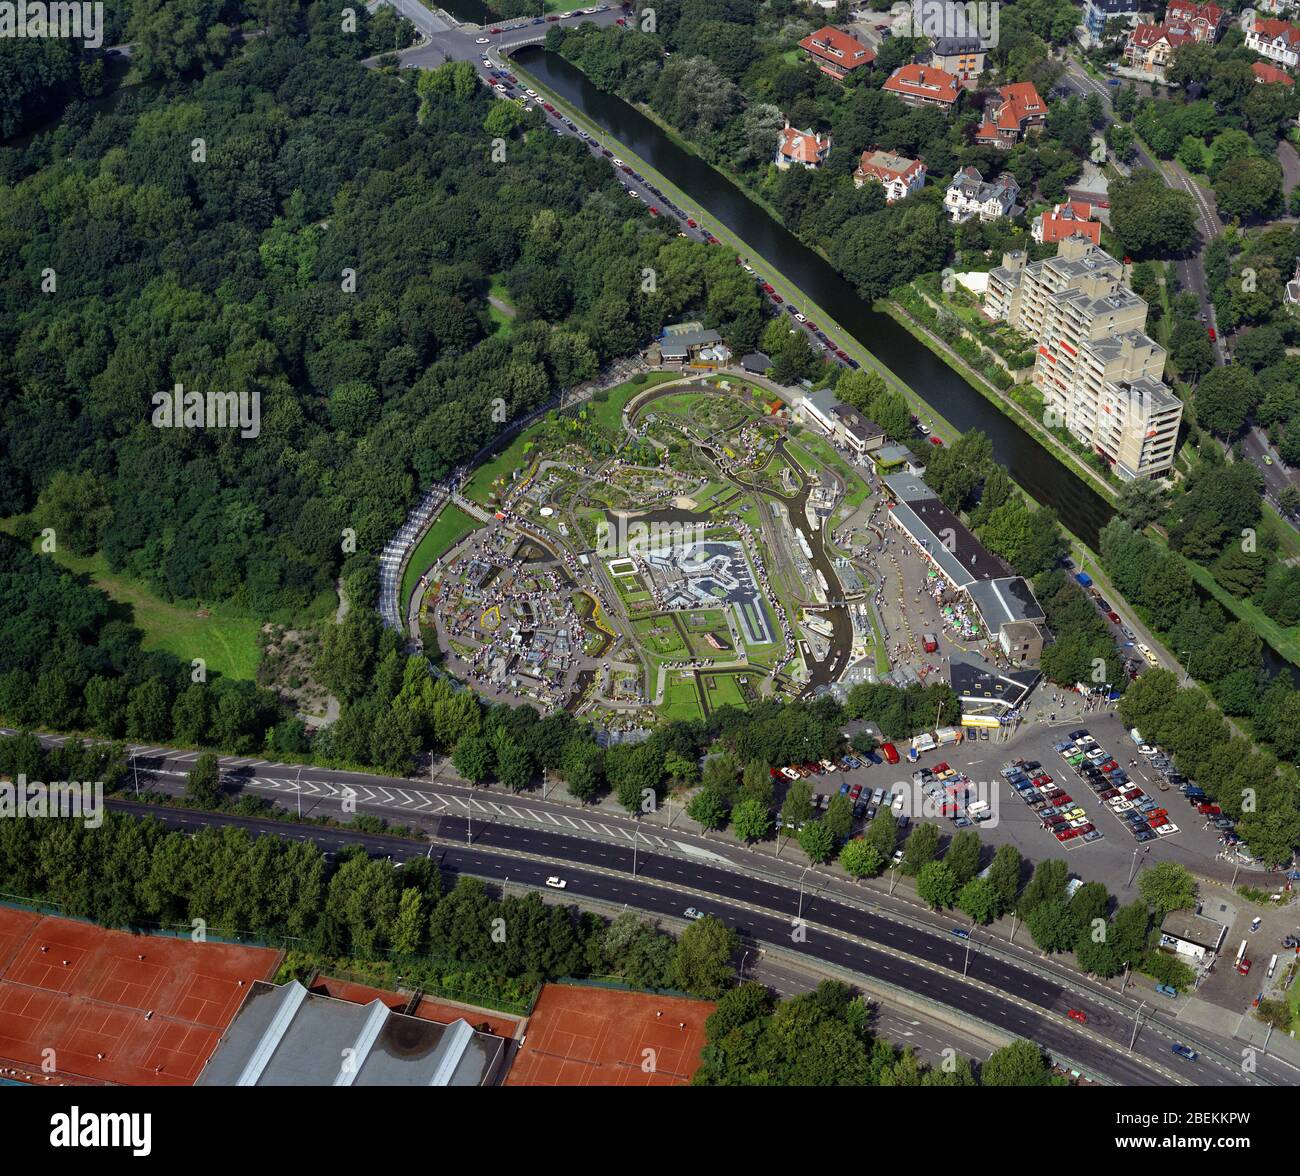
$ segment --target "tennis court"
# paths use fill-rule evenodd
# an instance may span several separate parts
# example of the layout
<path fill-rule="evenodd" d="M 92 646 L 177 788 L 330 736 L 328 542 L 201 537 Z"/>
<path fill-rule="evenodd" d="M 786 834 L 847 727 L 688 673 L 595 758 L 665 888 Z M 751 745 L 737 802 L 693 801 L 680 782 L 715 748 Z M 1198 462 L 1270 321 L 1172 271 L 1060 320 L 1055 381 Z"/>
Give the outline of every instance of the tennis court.
<path fill-rule="evenodd" d="M 0 906 L 0 1062 L 9 1077 L 41 1083 L 111 1083 L 133 1085 L 187 1085 L 193 1082 L 240 1005 L 250 982 L 272 976 L 281 954 L 276 950 L 133 934 Z"/>
<path fill-rule="evenodd" d="M 526 1037 L 514 1060 L 505 1084 L 509 1086 L 537 1085 L 650 1086 L 687 1085 L 698 1066 L 704 1039 L 704 1021 L 716 1006 L 708 1002 L 601 988 L 546 984 L 526 1027 Z"/>

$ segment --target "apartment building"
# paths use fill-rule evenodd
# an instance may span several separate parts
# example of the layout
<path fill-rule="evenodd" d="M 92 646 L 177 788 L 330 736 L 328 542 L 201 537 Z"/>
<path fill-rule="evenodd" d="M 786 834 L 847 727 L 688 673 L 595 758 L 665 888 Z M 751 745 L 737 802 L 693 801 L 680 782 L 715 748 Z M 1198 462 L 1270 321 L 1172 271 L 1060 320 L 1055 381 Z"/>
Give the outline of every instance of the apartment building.
<path fill-rule="evenodd" d="M 1144 333 L 1148 305 L 1123 283 L 1123 265 L 1081 234 L 1063 239 L 1055 257 L 1029 263 L 1023 250 L 1005 253 L 1002 265 L 990 272 L 984 307 L 988 316 L 1007 322 L 1038 342 L 1033 382 L 1042 394 L 1049 425 L 1062 426 L 1109 461 L 1124 481 L 1155 476 L 1171 467 L 1183 404 L 1161 381 L 1166 356 L 1163 348 Z"/>
<path fill-rule="evenodd" d="M 1187 29 L 1167 24 L 1139 24 L 1131 31 L 1125 48 L 1124 59 L 1131 68 L 1142 70 L 1161 78 L 1175 51 L 1184 44 L 1194 43 L 1196 39 Z"/>
<path fill-rule="evenodd" d="M 914 60 L 917 64 L 937 67 L 964 82 L 973 81 L 984 71 L 987 51 L 979 37 L 939 37 L 934 39 L 930 47 L 917 55 Z"/>

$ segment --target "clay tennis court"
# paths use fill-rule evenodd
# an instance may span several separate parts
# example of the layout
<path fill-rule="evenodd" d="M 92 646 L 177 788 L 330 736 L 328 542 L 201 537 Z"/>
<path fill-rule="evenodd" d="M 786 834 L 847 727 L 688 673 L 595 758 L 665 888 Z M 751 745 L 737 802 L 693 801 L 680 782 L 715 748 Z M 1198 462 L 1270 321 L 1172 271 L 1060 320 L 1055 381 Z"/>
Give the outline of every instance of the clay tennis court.
<path fill-rule="evenodd" d="M 0 1065 L 10 1071 L 6 1076 L 41 1083 L 111 1083 L 129 1085 L 187 1085 L 193 1082 L 236 1012 L 250 983 L 272 976 L 281 955 L 277 950 L 137 935 L 0 906 Z"/>
<path fill-rule="evenodd" d="M 525 1041 L 515 1057 L 505 1085 L 686 1086 L 697 1068 L 704 1041 L 704 1021 L 716 1006 L 707 1002 L 599 988 L 546 984 L 527 1024 Z"/>

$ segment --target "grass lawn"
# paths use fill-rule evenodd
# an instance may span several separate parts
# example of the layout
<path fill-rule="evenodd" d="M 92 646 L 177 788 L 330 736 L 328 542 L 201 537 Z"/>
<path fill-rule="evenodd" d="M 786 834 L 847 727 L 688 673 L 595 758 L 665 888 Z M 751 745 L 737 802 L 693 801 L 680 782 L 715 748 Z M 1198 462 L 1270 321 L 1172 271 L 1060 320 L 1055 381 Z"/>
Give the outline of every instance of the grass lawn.
<path fill-rule="evenodd" d="M 1300 665 L 1300 626 L 1288 628 L 1280 625 L 1269 617 L 1257 606 L 1250 601 L 1236 598 L 1219 585 L 1209 570 L 1192 560 L 1183 557 L 1179 557 L 1190 574 L 1231 614 L 1248 623 L 1282 656 L 1295 664 Z"/>
<path fill-rule="evenodd" d="M 489 315 L 496 328 L 497 334 L 508 336 L 513 329 L 513 316 L 506 313 L 498 307 L 489 303 Z M 491 274 L 488 296 L 499 300 L 506 305 L 512 305 L 509 295 L 501 281 L 501 274 Z"/>
<path fill-rule="evenodd" d="M 673 659 L 682 658 L 689 652 L 670 617 L 642 618 L 631 623 L 632 627 L 638 641 L 644 649 L 658 656 Z"/>
<path fill-rule="evenodd" d="M 261 660 L 259 636 L 261 622 L 255 618 L 225 611 L 218 606 L 202 611 L 212 615 L 201 615 L 198 606 L 165 602 L 139 583 L 109 569 L 102 555 L 83 557 L 61 552 L 53 557 L 71 572 L 88 575 L 94 585 L 116 602 L 129 608 L 131 622 L 143 632 L 143 647 L 147 650 L 164 650 L 187 662 L 201 657 L 209 671 L 233 678 L 253 680 Z M 13 524 L 7 519 L 3 529 L 11 530 Z"/>
<path fill-rule="evenodd" d="M 665 685 L 663 702 L 658 709 L 661 717 L 672 720 L 689 720 L 703 717 L 695 682 L 691 674 L 680 671 L 668 671 L 668 679 Z"/>
<path fill-rule="evenodd" d="M 640 384 L 629 381 L 608 390 L 608 394 L 600 401 L 592 400 L 587 403 L 588 417 L 603 430 L 617 434 L 622 432 L 621 417 L 623 408 L 632 397 L 657 384 L 683 378 L 683 374 L 674 372 L 645 373 L 646 378 Z"/>
<path fill-rule="evenodd" d="M 481 525 L 477 521 L 453 505 L 447 505 L 442 511 L 416 547 L 409 560 L 403 577 L 401 595 L 404 607 L 419 578 L 440 555 L 463 537 Z"/>
<path fill-rule="evenodd" d="M 729 705 L 745 710 L 747 706 L 735 674 L 726 675 L 705 675 L 703 679 L 709 704 L 712 710 Z"/>

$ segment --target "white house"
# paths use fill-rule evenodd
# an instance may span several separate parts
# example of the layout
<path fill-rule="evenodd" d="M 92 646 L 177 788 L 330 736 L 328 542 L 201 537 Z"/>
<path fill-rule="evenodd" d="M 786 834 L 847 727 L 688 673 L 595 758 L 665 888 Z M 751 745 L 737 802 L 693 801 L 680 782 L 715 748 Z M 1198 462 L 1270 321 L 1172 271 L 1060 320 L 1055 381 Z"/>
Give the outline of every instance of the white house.
<path fill-rule="evenodd" d="M 783 171 L 793 165 L 800 165 L 807 169 L 815 169 L 824 164 L 832 145 L 831 136 L 792 128 L 787 120 L 779 135 L 775 161 L 777 167 Z"/>
<path fill-rule="evenodd" d="M 991 182 L 984 180 L 980 171 L 971 165 L 956 172 L 945 193 L 944 205 L 953 223 L 964 223 L 975 217 L 987 222 L 1009 215 L 1015 206 L 1019 191 L 1018 183 L 1009 172 L 1004 172 Z"/>
<path fill-rule="evenodd" d="M 1265 20 L 1254 18 L 1246 28 L 1245 40 L 1246 47 L 1284 68 L 1295 68 L 1300 61 L 1300 26 L 1281 20 Z"/>
<path fill-rule="evenodd" d="M 884 187 L 886 203 L 893 203 L 921 190 L 925 184 L 926 166 L 922 160 L 906 158 L 892 152 L 875 149 L 862 152 L 860 164 L 853 174 L 854 185 L 861 188 L 867 181 L 878 182 Z"/>

